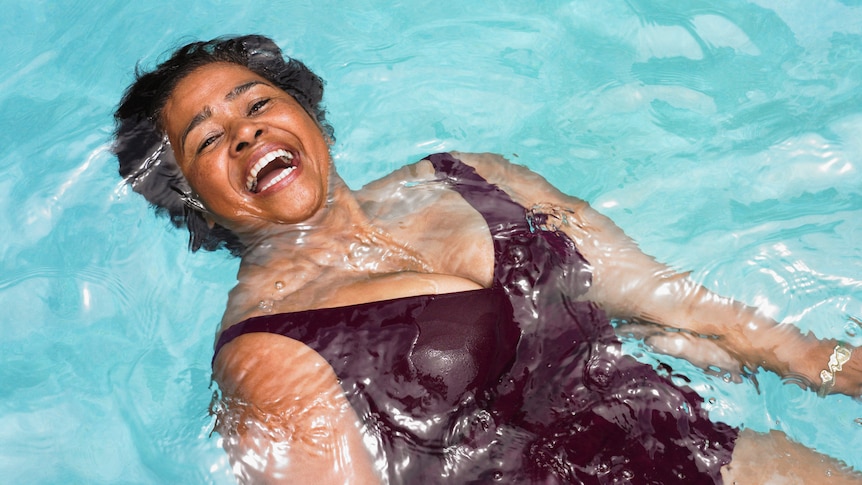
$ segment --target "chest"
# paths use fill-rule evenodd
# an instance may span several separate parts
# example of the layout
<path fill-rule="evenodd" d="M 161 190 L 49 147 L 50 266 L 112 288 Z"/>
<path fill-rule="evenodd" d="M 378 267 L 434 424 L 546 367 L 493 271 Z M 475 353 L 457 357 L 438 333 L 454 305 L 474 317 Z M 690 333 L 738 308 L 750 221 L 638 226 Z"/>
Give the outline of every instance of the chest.
<path fill-rule="evenodd" d="M 330 266 L 293 258 L 267 264 L 265 268 L 246 274 L 232 292 L 223 324 L 228 325 L 253 316 L 352 305 L 410 296 L 452 293 L 492 286 L 494 270 L 494 249 L 490 231 L 483 217 L 457 194 L 441 190 L 418 190 L 399 195 L 401 203 L 378 207 L 365 207 L 378 230 L 359 235 L 362 231 L 357 227 L 357 235 L 333 252 Z"/>
<path fill-rule="evenodd" d="M 494 261 L 494 247 L 490 231 L 484 217 L 457 194 L 451 191 L 445 191 L 437 195 L 433 203 L 418 207 L 411 217 L 398 217 L 400 214 L 393 214 L 391 230 L 399 240 L 405 241 L 428 265 L 431 273 L 452 275 L 472 280 L 485 287 L 489 287 L 493 279 Z M 390 220 L 385 216 L 380 219 L 384 221 Z"/>

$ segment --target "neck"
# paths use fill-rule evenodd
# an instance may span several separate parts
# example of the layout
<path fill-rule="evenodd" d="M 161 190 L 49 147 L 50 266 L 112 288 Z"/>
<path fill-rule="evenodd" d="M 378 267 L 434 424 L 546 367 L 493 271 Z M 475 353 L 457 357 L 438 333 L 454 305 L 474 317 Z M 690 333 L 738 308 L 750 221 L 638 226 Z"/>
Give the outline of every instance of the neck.
<path fill-rule="evenodd" d="M 310 218 L 300 223 L 292 224 L 273 224 L 264 228 L 258 228 L 254 235 L 242 238 L 247 250 L 242 259 L 242 265 L 257 265 L 264 266 L 280 260 L 295 259 L 298 254 L 308 255 L 309 251 L 324 250 L 331 247 L 345 236 L 354 232 L 356 227 L 362 227 L 368 224 L 368 218 L 362 209 L 355 195 L 338 176 L 333 174 L 330 180 L 329 194 L 323 207 Z"/>
<path fill-rule="evenodd" d="M 330 182 L 330 190 L 326 204 L 310 218 L 299 224 L 272 224 L 256 232 L 255 237 L 242 239 L 248 249 L 243 256 L 238 275 L 238 284 L 231 293 L 224 321 L 228 323 L 239 321 L 251 315 L 267 312 L 262 305 L 282 302 L 280 308 L 312 308 L 344 288 L 381 276 L 407 272 L 416 273 L 433 273 L 434 269 L 422 257 L 420 253 L 403 240 L 398 240 L 390 231 L 404 238 L 399 231 L 389 227 L 398 227 L 398 217 L 392 218 L 380 212 L 380 208 L 366 202 L 360 193 L 353 193 L 336 174 Z M 296 297 L 300 303 L 284 304 Z"/>
<path fill-rule="evenodd" d="M 277 267 L 292 267 L 299 273 L 313 278 L 322 273 L 333 269 L 335 274 L 346 272 L 371 274 L 393 271 L 415 271 L 430 272 L 429 268 L 410 247 L 392 236 L 380 221 L 375 220 L 366 213 L 356 196 L 337 175 L 333 174 L 330 184 L 329 196 L 325 206 L 309 219 L 297 224 L 278 224 L 259 232 L 252 241 L 245 241 L 249 250 L 243 255 L 241 271 L 265 272 Z"/>

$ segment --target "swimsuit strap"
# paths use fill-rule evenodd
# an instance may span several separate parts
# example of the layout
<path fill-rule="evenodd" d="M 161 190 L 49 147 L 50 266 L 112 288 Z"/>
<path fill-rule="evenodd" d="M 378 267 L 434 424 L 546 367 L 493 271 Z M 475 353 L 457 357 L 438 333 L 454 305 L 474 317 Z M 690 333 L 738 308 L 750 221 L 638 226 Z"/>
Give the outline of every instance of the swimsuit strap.
<path fill-rule="evenodd" d="M 525 208 L 511 199 L 509 195 L 497 186 L 489 182 L 476 172 L 473 167 L 460 161 L 448 153 L 438 153 L 427 157 L 434 167 L 437 175 L 442 178 L 476 210 L 483 216 L 490 231 L 494 247 L 494 287 L 511 287 L 513 283 L 512 262 L 518 267 L 525 262 L 524 248 L 533 236 Z"/>
<path fill-rule="evenodd" d="M 439 153 L 427 157 L 434 167 L 437 175 L 442 178 L 483 216 L 491 232 L 495 253 L 494 284 L 519 291 L 527 284 L 532 285 L 536 282 L 524 277 L 536 269 L 531 261 L 536 259 L 538 254 L 527 248 L 539 243 L 556 256 L 552 258 L 559 267 L 569 268 L 566 272 L 572 280 L 568 285 L 573 295 L 584 293 L 591 283 L 592 272 L 590 266 L 577 249 L 573 241 L 563 233 L 555 230 L 535 230 L 535 225 L 542 222 L 544 215 L 532 213 L 516 202 L 505 192 L 479 175 L 473 167 L 464 163 L 447 153 Z"/>
<path fill-rule="evenodd" d="M 434 167 L 437 174 L 451 184 L 453 189 L 457 192 L 475 209 L 483 216 L 494 239 L 495 249 L 499 249 L 498 244 L 515 235 L 529 234 L 531 232 L 526 209 L 511 199 L 509 195 L 501 189 L 480 176 L 473 167 L 462 162 L 448 153 L 438 153 L 427 157 Z"/>

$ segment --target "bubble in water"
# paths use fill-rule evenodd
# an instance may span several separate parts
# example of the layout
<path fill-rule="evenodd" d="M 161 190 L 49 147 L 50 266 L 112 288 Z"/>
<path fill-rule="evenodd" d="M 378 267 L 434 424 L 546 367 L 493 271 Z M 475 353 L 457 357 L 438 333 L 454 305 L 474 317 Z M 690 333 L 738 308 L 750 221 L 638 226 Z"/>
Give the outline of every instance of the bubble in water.
<path fill-rule="evenodd" d="M 258 305 L 259 309 L 263 311 L 268 313 L 272 311 L 273 307 L 273 302 L 270 300 L 261 300 Z"/>
<path fill-rule="evenodd" d="M 274 286 L 277 291 L 279 291 L 283 290 L 284 286 L 284 282 L 279 280 L 280 281 L 276 281 Z"/>

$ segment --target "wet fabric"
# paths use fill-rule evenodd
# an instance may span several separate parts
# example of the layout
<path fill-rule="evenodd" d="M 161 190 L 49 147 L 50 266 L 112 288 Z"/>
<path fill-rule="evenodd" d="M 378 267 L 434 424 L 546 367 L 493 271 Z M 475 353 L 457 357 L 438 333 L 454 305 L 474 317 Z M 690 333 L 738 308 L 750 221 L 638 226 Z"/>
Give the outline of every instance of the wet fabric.
<path fill-rule="evenodd" d="M 495 272 L 492 288 L 438 295 L 425 295 L 354 305 L 256 317 L 230 327 L 219 338 L 215 350 L 242 334 L 256 332 L 276 333 L 301 341 L 322 355 L 331 364 L 349 400 L 387 460 L 390 483 L 720 483 L 720 467 L 729 463 L 738 430 L 708 419 L 696 392 L 675 385 L 650 367 L 625 355 L 608 319 L 594 303 L 576 300 L 591 284 L 591 269 L 570 239 L 562 233 L 542 229 L 545 215 L 529 212 L 469 167 L 445 153 L 428 156 L 440 180 L 463 196 L 485 218 L 494 240 Z"/>

